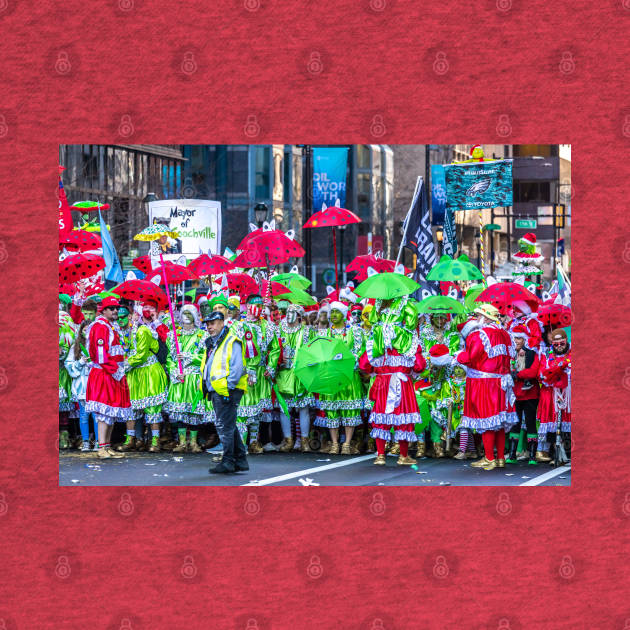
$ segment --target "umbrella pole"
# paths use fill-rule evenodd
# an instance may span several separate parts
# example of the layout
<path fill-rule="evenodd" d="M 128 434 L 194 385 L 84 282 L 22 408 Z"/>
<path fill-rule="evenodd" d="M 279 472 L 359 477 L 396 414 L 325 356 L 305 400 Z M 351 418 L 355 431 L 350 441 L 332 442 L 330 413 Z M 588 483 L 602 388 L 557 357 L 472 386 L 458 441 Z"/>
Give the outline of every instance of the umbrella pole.
<path fill-rule="evenodd" d="M 177 354 L 180 354 L 180 349 L 176 329 L 173 311 L 169 288 L 166 277 L 162 252 L 160 251 L 160 259 L 162 271 L 162 274 L 166 290 L 167 298 L 172 326 L 174 338 L 175 345 Z M 178 359 L 178 364 L 179 374 L 183 375 L 181 360 Z"/>
<path fill-rule="evenodd" d="M 268 254 L 265 253 L 265 260 L 267 267 L 267 279 L 268 283 L 266 300 L 269 304 L 271 301 L 271 292 L 272 294 L 271 285 L 271 273 Z"/>
<path fill-rule="evenodd" d="M 333 229 L 333 240 L 334 250 L 335 272 L 335 280 L 337 294 L 339 292 L 338 277 L 337 253 L 336 232 L 336 230 L 334 226 Z"/>

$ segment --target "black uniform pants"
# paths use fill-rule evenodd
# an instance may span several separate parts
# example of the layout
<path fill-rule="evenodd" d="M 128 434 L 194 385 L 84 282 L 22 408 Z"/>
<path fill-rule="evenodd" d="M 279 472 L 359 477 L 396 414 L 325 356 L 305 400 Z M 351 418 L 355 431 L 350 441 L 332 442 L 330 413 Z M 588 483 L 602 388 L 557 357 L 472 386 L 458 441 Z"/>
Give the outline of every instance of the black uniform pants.
<path fill-rule="evenodd" d="M 219 437 L 223 445 L 223 450 L 222 463 L 229 468 L 234 468 L 235 464 L 243 464 L 247 463 L 246 450 L 236 426 L 237 408 L 243 395 L 243 391 L 239 389 L 230 390 L 229 397 L 223 397 L 215 392 L 211 392 L 210 397 L 216 416 L 216 426 Z"/>
<path fill-rule="evenodd" d="M 511 432 L 519 433 L 521 426 L 525 425 L 527 434 L 532 435 L 537 435 L 536 416 L 538 403 L 538 399 L 530 399 L 526 400 L 515 400 L 515 410 L 519 419 L 518 424 L 511 428 Z"/>

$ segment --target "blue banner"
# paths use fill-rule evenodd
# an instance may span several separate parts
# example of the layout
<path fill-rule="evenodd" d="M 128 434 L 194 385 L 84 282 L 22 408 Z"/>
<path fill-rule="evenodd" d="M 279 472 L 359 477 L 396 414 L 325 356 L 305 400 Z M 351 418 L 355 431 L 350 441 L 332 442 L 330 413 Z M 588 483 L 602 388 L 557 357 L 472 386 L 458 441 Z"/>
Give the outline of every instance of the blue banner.
<path fill-rule="evenodd" d="M 445 171 L 443 165 L 431 165 L 431 191 L 432 225 L 436 226 L 444 224 L 445 211 L 446 207 L 446 190 Z"/>
<path fill-rule="evenodd" d="M 313 211 L 320 211 L 323 203 L 327 206 L 335 205 L 336 200 L 339 199 L 341 207 L 345 207 L 346 199 L 346 178 L 348 147 L 337 147 L 333 148 L 313 148 Z"/>
<path fill-rule="evenodd" d="M 476 210 L 501 206 L 512 206 L 512 160 L 501 160 L 500 161 L 478 162 L 445 165 L 446 195 L 446 206 L 454 211 L 467 210 Z"/>

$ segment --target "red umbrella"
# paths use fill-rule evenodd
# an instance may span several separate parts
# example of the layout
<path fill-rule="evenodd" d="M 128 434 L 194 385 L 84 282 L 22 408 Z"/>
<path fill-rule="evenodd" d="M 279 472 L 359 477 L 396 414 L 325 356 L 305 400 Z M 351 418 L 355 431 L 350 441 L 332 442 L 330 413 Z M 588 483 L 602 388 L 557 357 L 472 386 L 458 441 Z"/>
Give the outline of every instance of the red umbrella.
<path fill-rule="evenodd" d="M 312 215 L 304 225 L 303 228 L 329 227 L 333 227 L 333 242 L 334 256 L 336 284 L 336 290 L 339 291 L 338 280 L 337 249 L 336 244 L 336 226 L 342 226 L 361 222 L 360 218 L 348 209 L 341 208 L 339 199 L 336 200 L 336 205 L 327 207 L 323 204 L 321 210 Z"/>
<path fill-rule="evenodd" d="M 151 259 L 150 255 L 143 255 L 145 256 L 140 256 L 132 260 L 132 265 L 138 269 L 146 275 L 150 274 L 153 270 Z"/>
<path fill-rule="evenodd" d="M 178 265 L 169 261 L 165 261 L 163 266 L 159 266 L 153 269 L 146 279 L 150 280 L 159 274 L 160 282 L 164 282 L 164 274 L 166 277 L 166 282 L 169 284 L 179 284 L 189 280 L 197 279 L 196 275 L 183 265 Z"/>
<path fill-rule="evenodd" d="M 475 301 L 480 302 L 489 302 L 501 310 L 509 306 L 518 301 L 523 301 L 527 303 L 533 311 L 536 311 L 540 303 L 539 298 L 520 284 L 511 282 L 495 283 L 482 291 Z"/>
<path fill-rule="evenodd" d="M 546 326 L 559 327 L 566 327 L 571 325 L 572 321 L 572 312 L 569 307 L 559 304 L 550 304 L 548 305 L 543 305 L 539 308 L 538 313 L 539 320 Z"/>
<path fill-rule="evenodd" d="M 263 233 L 264 228 L 258 228 L 247 234 L 238 245 L 236 249 L 242 251 L 246 250 L 251 239 Z M 278 231 L 277 229 L 272 231 Z"/>
<path fill-rule="evenodd" d="M 59 263 L 59 282 L 73 283 L 82 278 L 88 278 L 96 274 L 106 266 L 105 260 L 101 256 L 94 254 L 85 254 L 79 253 L 68 257 Z"/>
<path fill-rule="evenodd" d="M 249 238 L 246 248 L 233 262 L 234 266 L 243 268 L 262 267 L 281 264 L 288 262 L 291 257 L 301 257 L 305 255 L 304 249 L 294 240 L 288 235 L 278 230 L 270 230 L 261 232 L 254 236 Z"/>
<path fill-rule="evenodd" d="M 232 291 L 236 291 L 242 294 L 246 293 L 249 294 L 258 292 L 258 286 L 252 277 L 244 273 L 228 273 L 224 275 L 227 279 L 228 288 Z M 223 279 L 222 275 L 216 279 L 216 280 L 220 285 Z"/>
<path fill-rule="evenodd" d="M 70 232 L 65 239 L 59 241 L 60 250 L 62 246 L 71 251 L 78 251 L 83 252 L 93 250 L 102 249 L 102 243 L 99 235 L 94 233 L 75 229 Z"/>
<path fill-rule="evenodd" d="M 158 310 L 165 310 L 168 306 L 167 297 L 163 290 L 152 282 L 145 280 L 127 280 L 112 289 L 110 291 L 123 298 L 130 300 L 142 302 L 151 299 L 157 301 L 158 305 Z"/>
<path fill-rule="evenodd" d="M 378 272 L 394 272 L 396 265 L 396 261 L 381 258 L 372 254 L 357 256 L 346 268 L 346 272 L 358 272 L 354 279 L 357 282 L 361 282 L 368 278 L 367 271 L 370 266 Z M 405 267 L 404 270 L 405 275 L 412 271 Z"/>
<path fill-rule="evenodd" d="M 235 267 L 234 263 L 227 258 L 220 255 L 209 256 L 208 254 L 202 254 L 196 258 L 186 267 L 197 276 L 205 276 L 223 273 L 232 269 Z"/>
<path fill-rule="evenodd" d="M 271 281 L 271 287 L 269 287 L 269 281 L 265 280 L 262 283 L 261 293 L 265 295 L 280 295 L 290 293 L 290 289 L 278 282 Z M 271 292 L 269 294 L 269 288 L 271 288 Z"/>

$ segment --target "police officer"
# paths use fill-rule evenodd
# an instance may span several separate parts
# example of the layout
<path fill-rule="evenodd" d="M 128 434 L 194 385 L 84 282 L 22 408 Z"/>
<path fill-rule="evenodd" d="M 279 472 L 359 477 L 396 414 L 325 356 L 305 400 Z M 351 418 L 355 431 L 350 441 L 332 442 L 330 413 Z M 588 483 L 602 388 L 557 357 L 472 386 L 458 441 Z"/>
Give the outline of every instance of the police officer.
<path fill-rule="evenodd" d="M 206 341 L 206 348 L 201 367 L 201 387 L 204 394 L 212 403 L 216 416 L 216 427 L 224 450 L 221 461 L 216 467 L 208 469 L 210 474 L 225 474 L 249 470 L 246 456 L 247 452 L 236 426 L 237 408 L 244 392 L 247 388 L 247 376 L 244 366 L 244 349 L 242 343 L 225 325 L 223 312 L 214 311 L 205 317 L 209 337 Z"/>

